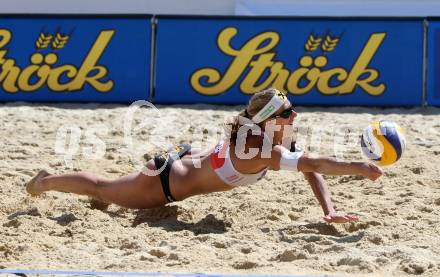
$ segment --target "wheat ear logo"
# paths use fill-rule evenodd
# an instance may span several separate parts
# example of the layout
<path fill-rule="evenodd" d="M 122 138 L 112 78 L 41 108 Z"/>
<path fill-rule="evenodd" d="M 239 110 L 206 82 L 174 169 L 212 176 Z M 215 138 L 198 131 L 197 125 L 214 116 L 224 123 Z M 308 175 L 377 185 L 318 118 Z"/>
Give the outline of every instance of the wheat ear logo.
<path fill-rule="evenodd" d="M 57 34 L 56 32 L 55 38 L 52 43 L 52 49 L 57 50 L 64 48 L 65 44 L 66 44 L 70 37 L 70 35 L 64 34 L 64 35 L 58 32 Z"/>
<path fill-rule="evenodd" d="M 37 40 L 35 43 L 35 47 L 40 50 L 43 49 L 47 48 L 52 40 L 53 36 L 51 34 L 47 33 L 41 32 L 37 39 Z"/>
<path fill-rule="evenodd" d="M 312 52 L 316 50 L 317 50 L 321 43 L 322 40 L 323 39 L 317 36 L 316 37 L 313 33 L 311 34 L 310 34 L 305 45 L 304 46 L 304 50 L 305 48 L 306 52 Z"/>
<path fill-rule="evenodd" d="M 321 45 L 321 49 L 325 52 L 329 52 L 333 51 L 336 47 L 339 41 L 340 37 L 336 37 L 332 38 L 330 35 L 326 35 L 323 44 Z"/>
<path fill-rule="evenodd" d="M 304 46 L 304 49 L 308 52 L 312 52 L 316 51 L 320 47 L 323 52 L 330 52 L 334 51 L 342 35 L 338 37 L 333 37 L 328 34 L 325 35 L 324 38 L 318 36 L 312 33 L 313 34 L 310 34 Z"/>
<path fill-rule="evenodd" d="M 69 39 L 71 35 L 72 34 L 65 34 L 58 32 L 54 34 L 46 33 L 45 32 L 41 32 L 38 37 L 35 43 L 35 45 L 36 49 L 41 50 L 48 48 L 50 45 L 53 50 L 59 50 L 65 47 L 65 46 Z"/>

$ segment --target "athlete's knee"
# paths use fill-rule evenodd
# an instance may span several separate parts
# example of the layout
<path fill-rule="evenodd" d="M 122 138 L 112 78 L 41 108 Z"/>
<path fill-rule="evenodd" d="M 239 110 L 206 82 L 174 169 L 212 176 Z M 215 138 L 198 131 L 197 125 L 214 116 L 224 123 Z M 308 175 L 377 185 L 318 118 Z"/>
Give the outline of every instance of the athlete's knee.
<path fill-rule="evenodd" d="M 86 172 L 84 172 L 78 173 L 92 185 L 90 187 L 89 185 L 89 190 L 88 194 L 91 195 L 96 198 L 101 199 L 102 192 L 104 187 L 108 184 L 108 180 L 105 179 L 92 173 Z"/>

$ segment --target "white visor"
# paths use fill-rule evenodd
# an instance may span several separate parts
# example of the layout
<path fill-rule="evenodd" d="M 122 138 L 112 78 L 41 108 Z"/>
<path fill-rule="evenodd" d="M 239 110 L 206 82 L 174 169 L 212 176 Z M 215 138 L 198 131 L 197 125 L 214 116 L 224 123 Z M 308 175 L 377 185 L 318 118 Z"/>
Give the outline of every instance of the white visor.
<path fill-rule="evenodd" d="M 258 124 L 265 120 L 275 113 L 280 107 L 282 107 L 287 98 L 284 94 L 280 93 L 276 93 L 271 99 L 252 119 L 254 123 Z"/>

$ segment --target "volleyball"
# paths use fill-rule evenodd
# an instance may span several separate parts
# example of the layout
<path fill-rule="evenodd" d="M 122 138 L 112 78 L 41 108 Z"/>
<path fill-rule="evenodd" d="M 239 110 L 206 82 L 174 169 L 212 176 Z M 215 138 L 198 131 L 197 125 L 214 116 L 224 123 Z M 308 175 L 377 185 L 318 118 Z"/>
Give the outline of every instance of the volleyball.
<path fill-rule="evenodd" d="M 399 125 L 392 121 L 381 120 L 373 122 L 367 127 L 364 130 L 361 137 L 361 149 L 365 157 L 373 161 L 379 165 L 384 166 L 393 164 L 401 158 L 406 146 L 405 136 L 403 130 Z"/>

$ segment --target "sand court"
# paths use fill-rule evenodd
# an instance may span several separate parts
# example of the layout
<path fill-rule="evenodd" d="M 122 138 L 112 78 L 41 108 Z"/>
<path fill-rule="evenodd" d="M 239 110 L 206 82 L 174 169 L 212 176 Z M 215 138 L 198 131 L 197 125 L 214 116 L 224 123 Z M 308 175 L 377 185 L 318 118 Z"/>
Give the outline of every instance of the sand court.
<path fill-rule="evenodd" d="M 440 152 L 440 108 L 384 109 L 348 107 L 319 108 L 299 107 L 296 123 L 298 143 L 308 151 L 350 160 L 363 160 L 357 139 L 363 128 L 373 120 L 385 119 L 395 121 L 406 130 L 407 148 L 401 160 L 393 166 L 385 168 L 385 175 L 376 182 L 357 177 L 326 176 L 336 209 L 360 216 L 360 222 L 340 225 L 328 225 L 322 219 L 322 211 L 309 186 L 300 173 L 271 171 L 256 184 L 226 192 L 193 197 L 163 208 L 148 210 L 130 210 L 112 205 L 105 211 L 91 204 L 86 197 L 51 191 L 36 199 L 26 195 L 24 184 L 40 169 L 45 168 L 56 173 L 86 170 L 111 178 L 121 176 L 137 170 L 146 158 L 172 144 L 191 142 L 200 147 L 212 147 L 221 136 L 223 119 L 241 110 L 243 106 L 180 105 L 138 109 L 127 120 L 128 105 L 82 104 L 45 104 L 9 103 L 0 105 L 0 204 L 0 268 L 45 269 L 99 271 L 136 271 L 287 274 L 331 274 L 373 276 L 383 275 L 406 276 L 413 275 L 440 276 L 440 180 L 438 176 Z"/>

